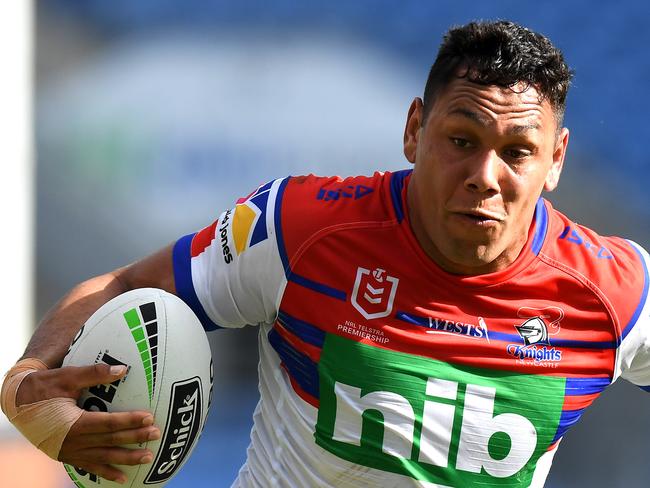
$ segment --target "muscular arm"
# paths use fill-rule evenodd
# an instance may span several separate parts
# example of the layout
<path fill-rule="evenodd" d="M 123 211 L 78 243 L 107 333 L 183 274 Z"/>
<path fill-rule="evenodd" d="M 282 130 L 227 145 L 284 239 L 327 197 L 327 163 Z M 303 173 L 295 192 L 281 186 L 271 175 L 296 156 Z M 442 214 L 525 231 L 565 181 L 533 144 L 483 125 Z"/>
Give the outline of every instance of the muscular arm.
<path fill-rule="evenodd" d="M 40 359 L 51 368 L 60 367 L 69 346 L 78 331 L 85 322 L 98 308 L 111 299 L 131 289 L 150 287 L 163 289 L 171 293 L 175 293 L 172 257 L 173 246 L 169 245 L 154 254 L 134 263 L 106 274 L 92 278 L 76 286 L 53 307 L 44 317 L 31 339 L 22 357 L 30 357 Z"/>
<path fill-rule="evenodd" d="M 98 364 L 93 366 L 61 368 L 62 361 L 72 340 L 86 320 L 100 307 L 109 300 L 131 289 L 147 287 L 160 288 L 175 294 L 172 254 L 173 249 L 171 245 L 146 258 L 109 273 L 88 280 L 75 287 L 46 314 L 26 348 L 23 358 L 35 358 L 44 362 L 50 369 L 33 372 L 21 380 L 15 395 L 15 400 L 7 400 L 16 406 L 10 409 L 34 407 L 42 402 L 53 401 L 59 405 L 67 399 L 76 399 L 83 387 L 112 382 L 123 376 L 126 370 L 119 373 L 111 372 L 108 365 Z M 79 411 L 72 400 L 72 406 L 66 407 L 66 414 L 78 419 L 59 437 L 60 447 L 48 454 L 59 460 L 123 484 L 127 480 L 122 472 L 112 465 L 132 465 L 152 462 L 153 456 L 149 449 L 128 449 L 121 446 L 159 439 L 160 433 L 150 412 L 142 411 L 112 413 Z M 39 431 L 42 421 L 31 420 L 28 424 L 34 432 Z M 48 415 L 49 406 L 43 406 L 38 416 Z M 30 441 L 35 442 L 35 438 L 23 431 Z M 50 420 L 59 422 L 64 417 Z M 7 399 L 3 385 L 3 397 Z"/>

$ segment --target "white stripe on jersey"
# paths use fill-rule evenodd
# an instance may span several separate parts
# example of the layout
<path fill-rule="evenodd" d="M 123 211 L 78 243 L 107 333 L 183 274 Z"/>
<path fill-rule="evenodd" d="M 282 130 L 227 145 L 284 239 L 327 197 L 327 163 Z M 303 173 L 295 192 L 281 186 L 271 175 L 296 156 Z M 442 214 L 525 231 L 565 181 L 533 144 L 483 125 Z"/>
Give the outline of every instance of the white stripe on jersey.
<path fill-rule="evenodd" d="M 646 386 L 650 385 L 650 300 L 646 296 L 646 301 L 636 322 L 630 332 L 623 340 L 617 351 L 617 358 L 614 379 L 620 376 L 634 384 L 640 386 Z M 639 253 L 643 258 L 645 262 L 646 270 L 650 270 L 650 257 L 646 251 L 640 246 L 632 241 L 628 241 Z M 626 327 L 628 324 L 621 324 L 621 327 Z"/>
<path fill-rule="evenodd" d="M 274 321 L 277 316 L 278 306 L 286 285 L 286 279 L 277 243 L 274 221 L 275 215 L 275 203 L 281 180 L 275 180 L 271 186 L 266 207 L 266 227 L 268 237 L 238 254 L 234 243 L 233 228 L 235 210 L 231 209 L 221 214 L 215 233 L 215 238 L 203 252 L 191 260 L 191 270 L 194 289 L 209 318 L 215 323 L 229 328 Z M 226 247 L 231 258 L 226 261 Z"/>

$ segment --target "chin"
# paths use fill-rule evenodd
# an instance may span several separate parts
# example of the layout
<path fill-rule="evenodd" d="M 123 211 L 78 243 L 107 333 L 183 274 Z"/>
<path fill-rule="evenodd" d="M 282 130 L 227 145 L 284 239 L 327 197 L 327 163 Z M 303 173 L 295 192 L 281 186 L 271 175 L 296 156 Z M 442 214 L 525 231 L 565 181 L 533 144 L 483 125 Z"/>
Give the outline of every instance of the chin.
<path fill-rule="evenodd" d="M 478 245 L 473 245 L 465 242 L 457 245 L 450 249 L 446 257 L 457 271 L 463 274 L 478 274 L 490 269 L 496 262 L 500 254 L 496 248 L 482 244 Z"/>

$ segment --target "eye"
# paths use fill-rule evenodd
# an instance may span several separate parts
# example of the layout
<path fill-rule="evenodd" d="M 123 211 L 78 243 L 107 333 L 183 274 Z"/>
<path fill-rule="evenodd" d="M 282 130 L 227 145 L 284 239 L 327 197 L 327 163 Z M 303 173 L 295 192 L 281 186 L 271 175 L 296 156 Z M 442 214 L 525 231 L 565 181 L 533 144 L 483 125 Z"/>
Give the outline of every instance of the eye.
<path fill-rule="evenodd" d="M 473 147 L 472 143 L 468 140 L 463 138 L 454 137 L 450 137 L 450 141 L 456 146 L 460 148 L 468 148 Z"/>
<path fill-rule="evenodd" d="M 512 159 L 520 160 L 529 157 L 534 153 L 530 149 L 522 148 L 509 148 L 504 151 L 505 156 Z"/>

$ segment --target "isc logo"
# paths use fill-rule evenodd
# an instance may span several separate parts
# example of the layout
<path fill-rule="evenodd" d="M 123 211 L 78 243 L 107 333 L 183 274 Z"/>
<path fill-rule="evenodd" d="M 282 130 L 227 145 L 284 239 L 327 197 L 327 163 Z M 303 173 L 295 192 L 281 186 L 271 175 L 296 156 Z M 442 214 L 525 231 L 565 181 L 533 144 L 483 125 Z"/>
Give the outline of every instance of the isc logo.
<path fill-rule="evenodd" d="M 534 452 L 537 442 L 537 432 L 532 423 L 523 416 L 512 413 L 494 414 L 495 388 L 470 384 L 466 386 L 460 434 L 457 444 L 456 469 L 479 474 L 483 468 L 491 476 L 501 478 L 513 475 L 526 465 Z M 380 449 L 387 455 L 410 459 L 416 437 L 416 413 L 408 400 L 398 394 L 386 391 L 378 391 L 362 396 L 360 388 L 336 382 L 335 387 L 337 402 L 336 417 L 332 439 L 350 444 L 361 446 L 364 413 L 372 409 L 380 412 L 383 418 L 383 442 Z M 446 380 L 429 378 L 426 384 L 426 395 L 421 416 L 422 422 L 419 438 L 419 453 L 416 461 L 435 466 L 448 467 L 456 409 L 456 404 L 448 402 L 457 400 L 458 383 Z M 488 449 L 488 442 L 496 433 L 503 433 L 510 438 L 511 446 L 505 457 L 498 459 L 492 457 Z"/>
<path fill-rule="evenodd" d="M 319 189 L 316 199 L 326 201 L 337 201 L 340 199 L 350 199 L 357 200 L 373 192 L 373 188 L 363 185 L 357 184 L 359 185 L 349 185 L 342 187 L 331 189 Z"/>

